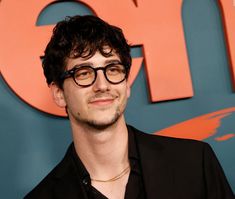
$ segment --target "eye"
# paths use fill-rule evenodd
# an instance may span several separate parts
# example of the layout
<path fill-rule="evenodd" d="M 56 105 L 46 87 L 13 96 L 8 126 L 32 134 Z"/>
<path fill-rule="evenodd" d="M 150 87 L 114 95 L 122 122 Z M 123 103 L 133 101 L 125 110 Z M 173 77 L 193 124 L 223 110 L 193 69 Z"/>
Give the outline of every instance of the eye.
<path fill-rule="evenodd" d="M 88 67 L 84 67 L 77 69 L 75 72 L 75 79 L 80 80 L 82 80 L 90 78 L 94 76 L 94 70 L 93 72 L 92 68 Z"/>
<path fill-rule="evenodd" d="M 117 75 L 125 73 L 125 69 L 123 65 L 119 64 L 111 64 L 113 65 L 109 65 L 106 70 L 106 73 L 109 75 Z"/>

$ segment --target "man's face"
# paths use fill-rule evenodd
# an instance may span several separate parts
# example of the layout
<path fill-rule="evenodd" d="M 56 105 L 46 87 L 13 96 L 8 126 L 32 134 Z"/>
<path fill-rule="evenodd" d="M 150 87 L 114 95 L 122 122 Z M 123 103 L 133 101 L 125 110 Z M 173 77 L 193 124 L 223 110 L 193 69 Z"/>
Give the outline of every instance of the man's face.
<path fill-rule="evenodd" d="M 56 102 L 59 106 L 63 107 L 67 106 L 67 111 L 70 119 L 72 123 L 82 124 L 86 124 L 93 127 L 98 128 L 104 128 L 109 126 L 114 123 L 122 116 L 127 103 L 127 99 L 130 95 L 130 89 L 129 85 L 126 80 L 118 84 L 112 84 L 107 81 L 104 75 L 102 70 L 98 70 L 96 80 L 92 86 L 86 87 L 82 87 L 77 85 L 72 78 L 65 79 L 63 86 L 63 90 L 59 89 L 60 96 L 60 103 Z M 106 66 L 109 63 L 120 61 L 119 57 L 114 51 L 112 55 L 113 56 L 105 57 L 97 51 L 91 58 L 87 59 L 82 58 L 68 59 L 67 62 L 67 70 L 71 69 L 75 66 L 81 66 L 88 65 L 94 68 Z M 107 52 L 111 49 L 107 48 Z"/>

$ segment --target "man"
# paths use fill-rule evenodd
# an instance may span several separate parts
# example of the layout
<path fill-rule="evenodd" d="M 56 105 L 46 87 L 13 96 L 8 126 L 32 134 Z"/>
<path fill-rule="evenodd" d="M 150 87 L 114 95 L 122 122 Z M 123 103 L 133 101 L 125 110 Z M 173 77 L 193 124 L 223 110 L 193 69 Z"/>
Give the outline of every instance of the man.
<path fill-rule="evenodd" d="M 163 137 L 145 134 L 130 126 L 126 125 L 123 113 L 130 93 L 130 87 L 127 80 L 131 64 L 130 48 L 125 39 L 121 29 L 110 25 L 95 16 L 75 16 L 58 23 L 55 28 L 51 39 L 46 49 L 43 64 L 44 73 L 56 104 L 61 107 L 66 109 L 71 125 L 73 141 L 64 158 L 36 188 L 27 195 L 26 199 L 36 198 L 45 199 L 65 198 L 72 199 L 103 199 L 107 198 L 114 199 L 195 199 L 234 199 L 234 195 L 214 154 L 208 144 L 196 141 Z"/>

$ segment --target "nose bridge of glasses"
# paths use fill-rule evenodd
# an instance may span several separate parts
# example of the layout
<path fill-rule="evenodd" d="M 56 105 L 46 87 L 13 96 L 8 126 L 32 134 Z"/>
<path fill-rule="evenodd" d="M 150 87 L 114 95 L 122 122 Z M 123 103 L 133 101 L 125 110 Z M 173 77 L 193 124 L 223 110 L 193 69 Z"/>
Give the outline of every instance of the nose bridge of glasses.
<path fill-rule="evenodd" d="M 107 77 L 105 73 L 106 69 L 106 67 L 97 67 L 92 69 L 96 70 L 95 71 L 96 75 L 95 83 L 103 83 L 107 84 L 108 82 L 108 81 Z M 101 70 L 100 72 L 98 71 Z"/>
<path fill-rule="evenodd" d="M 104 71 L 102 72 L 104 73 L 106 69 L 106 67 L 101 67 L 103 66 L 94 68 L 93 69 L 97 72 L 100 70 Z"/>
<path fill-rule="evenodd" d="M 97 68 L 92 68 L 94 69 L 96 74 L 96 79 L 98 77 L 99 73 L 100 73 L 101 76 L 102 74 L 107 81 L 106 73 L 105 75 L 106 71 L 106 67 L 95 67 Z M 100 72 L 99 72 L 99 71 L 100 71 Z"/>

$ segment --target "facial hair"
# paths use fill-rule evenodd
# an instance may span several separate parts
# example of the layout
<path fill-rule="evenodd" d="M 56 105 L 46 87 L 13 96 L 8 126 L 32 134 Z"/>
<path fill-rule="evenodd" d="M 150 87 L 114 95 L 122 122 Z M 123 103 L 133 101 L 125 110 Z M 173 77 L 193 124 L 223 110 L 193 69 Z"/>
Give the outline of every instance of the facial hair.
<path fill-rule="evenodd" d="M 78 111 L 74 116 L 75 120 L 79 123 L 77 124 L 83 124 L 91 128 L 98 130 L 104 130 L 113 125 L 117 122 L 122 115 L 126 106 L 127 101 L 123 101 L 116 109 L 114 114 L 109 117 L 113 117 L 110 120 L 102 122 L 100 122 L 97 120 L 86 118 L 81 117 L 81 115 Z M 112 97 L 113 99 L 117 98 L 117 96 L 112 94 L 107 94 L 98 93 L 97 95 L 93 96 L 88 99 L 88 103 L 92 100 L 93 100 L 104 97 Z"/>
<path fill-rule="evenodd" d="M 116 110 L 116 111 L 113 117 L 110 121 L 101 123 L 96 121 L 97 120 L 83 120 L 84 123 L 90 127 L 95 129 L 98 130 L 104 130 L 109 127 L 116 123 L 121 116 L 122 112 L 121 114 L 120 110 Z"/>

